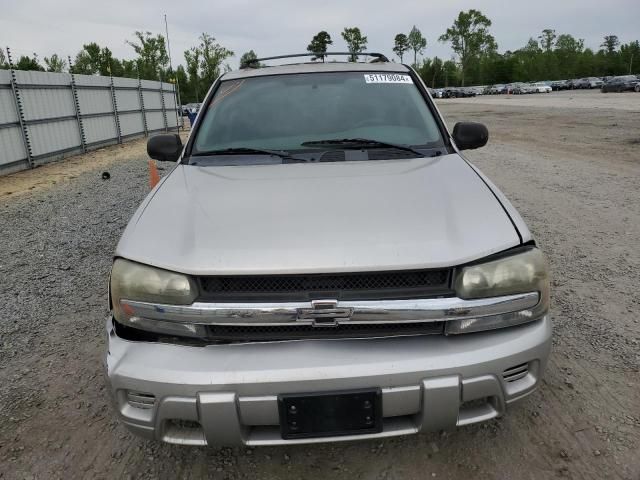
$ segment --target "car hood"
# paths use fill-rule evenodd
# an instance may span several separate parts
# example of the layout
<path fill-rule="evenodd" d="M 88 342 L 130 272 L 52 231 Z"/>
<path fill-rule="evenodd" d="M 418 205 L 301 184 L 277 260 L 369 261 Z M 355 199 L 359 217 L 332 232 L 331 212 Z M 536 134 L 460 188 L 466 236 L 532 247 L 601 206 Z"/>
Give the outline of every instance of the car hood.
<path fill-rule="evenodd" d="M 517 231 L 494 194 L 476 172 L 457 154 L 431 158 L 356 162 L 210 167 L 178 165 L 147 198 L 129 223 L 117 248 L 116 255 L 143 263 L 189 274 L 260 274 L 363 271 L 430 268 L 459 265 L 520 244 Z"/>

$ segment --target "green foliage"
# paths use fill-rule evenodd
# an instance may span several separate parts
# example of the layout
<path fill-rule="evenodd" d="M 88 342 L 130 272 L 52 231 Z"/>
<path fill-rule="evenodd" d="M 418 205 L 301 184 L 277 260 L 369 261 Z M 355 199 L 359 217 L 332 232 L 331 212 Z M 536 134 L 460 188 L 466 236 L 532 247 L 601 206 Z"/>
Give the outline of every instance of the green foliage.
<path fill-rule="evenodd" d="M 25 56 L 21 56 L 18 61 L 15 65 L 16 70 L 46 71 L 39 62 L 38 59 L 37 54 L 33 53 L 33 57 Z"/>
<path fill-rule="evenodd" d="M 201 73 L 201 77 L 204 82 L 207 89 L 220 75 L 223 69 L 229 70 L 228 65 L 222 65 L 226 60 L 234 55 L 233 51 L 229 50 L 215 42 L 215 38 L 204 32 L 199 38 L 201 43 L 198 47 L 201 53 L 201 59 L 200 63 Z"/>
<path fill-rule="evenodd" d="M 497 45 L 493 36 L 489 33 L 488 28 L 491 26 L 492 22 L 478 10 L 471 9 L 465 12 L 461 11 L 451 27 L 448 28 L 444 34 L 439 37 L 440 42 L 449 42 L 453 50 L 459 57 L 461 68 L 461 81 L 463 86 L 465 82 L 465 70 L 469 67 L 470 63 L 486 52 L 493 52 L 497 49 Z"/>
<path fill-rule="evenodd" d="M 200 88 L 201 79 L 200 81 L 199 69 L 201 54 L 200 50 L 193 46 L 191 49 L 184 52 L 184 54 L 186 65 L 186 69 L 189 80 L 187 84 L 180 86 L 185 90 L 181 93 L 181 97 L 184 103 L 197 102 L 201 101 Z"/>
<path fill-rule="evenodd" d="M 631 74 L 632 71 L 637 73 L 640 72 L 640 42 L 637 40 L 624 45 L 621 45 L 619 53 L 621 69 L 626 74 Z"/>
<path fill-rule="evenodd" d="M 550 53 L 553 47 L 556 37 L 555 30 L 551 29 L 544 29 L 538 37 L 540 44 L 542 48 L 546 53 Z"/>
<path fill-rule="evenodd" d="M 331 37 L 326 31 L 321 31 L 312 38 L 310 43 L 307 47 L 307 51 L 311 53 L 320 54 L 314 58 L 316 59 L 323 59 L 325 58 L 328 46 L 334 43 Z"/>
<path fill-rule="evenodd" d="M 82 50 L 76 55 L 75 60 L 70 68 L 70 72 L 75 74 L 96 75 L 103 75 L 107 76 L 111 74 L 115 76 L 137 76 L 133 71 L 131 75 L 125 75 L 123 65 L 123 61 L 114 58 L 111 51 L 107 47 L 101 48 L 96 42 L 84 45 Z"/>
<path fill-rule="evenodd" d="M 215 42 L 215 38 L 204 32 L 199 38 L 200 44 L 184 52 L 188 81 L 184 83 L 180 83 L 180 92 L 183 103 L 196 102 L 202 101 L 204 95 L 211 85 L 223 72 L 231 69 L 228 65 L 224 63 L 227 59 L 233 56 L 233 52 Z"/>
<path fill-rule="evenodd" d="M 609 55 L 615 54 L 617 48 L 620 44 L 618 36 L 614 35 L 609 35 L 604 37 L 604 42 L 600 46 L 605 49 L 605 52 Z"/>
<path fill-rule="evenodd" d="M 245 68 L 251 63 L 255 66 L 257 66 L 255 61 L 258 58 L 256 54 L 253 50 L 249 50 L 251 51 L 246 52 L 241 56 L 240 61 L 240 68 Z"/>
<path fill-rule="evenodd" d="M 347 44 L 348 50 L 351 54 L 350 61 L 355 62 L 357 61 L 357 54 L 362 52 L 365 50 L 368 40 L 366 36 L 363 36 L 359 28 L 357 27 L 353 27 L 349 28 L 345 28 L 341 34 L 344 40 Z"/>
<path fill-rule="evenodd" d="M 136 64 L 141 78 L 153 80 L 160 80 L 165 76 L 169 61 L 164 38 L 162 35 L 154 35 L 150 32 L 135 31 L 134 35 L 138 41 L 126 41 L 127 44 L 132 47 L 137 55 Z"/>
<path fill-rule="evenodd" d="M 55 72 L 59 73 L 64 71 L 66 67 L 66 61 L 60 57 L 56 54 L 52 54 L 51 57 L 45 57 L 44 62 L 46 66 L 46 70 L 49 72 Z"/>
<path fill-rule="evenodd" d="M 408 44 L 410 49 L 414 51 L 414 60 L 413 64 L 416 65 L 417 63 L 417 55 L 422 54 L 427 45 L 427 41 L 422 35 L 419 29 L 414 25 L 407 38 Z"/>
<path fill-rule="evenodd" d="M 400 34 L 395 35 L 393 51 L 399 58 L 401 63 L 403 63 L 403 59 L 404 53 L 410 49 L 408 36 L 400 32 Z"/>

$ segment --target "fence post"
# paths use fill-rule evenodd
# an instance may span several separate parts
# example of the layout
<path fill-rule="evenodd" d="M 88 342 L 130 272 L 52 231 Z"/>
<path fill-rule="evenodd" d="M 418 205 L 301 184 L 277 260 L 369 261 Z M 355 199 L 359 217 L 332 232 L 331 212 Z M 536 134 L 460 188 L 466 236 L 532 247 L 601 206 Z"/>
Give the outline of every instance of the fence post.
<path fill-rule="evenodd" d="M 6 47 L 7 55 L 10 68 L 11 84 L 12 91 L 19 122 L 22 133 L 22 136 L 27 156 L 27 160 L 30 168 L 34 168 L 33 159 L 33 155 L 29 137 L 29 133 L 27 127 L 21 98 L 11 54 L 9 47 Z"/>
<path fill-rule="evenodd" d="M 75 77 L 73 73 L 73 68 L 71 58 L 72 57 L 68 56 L 69 67 L 69 71 L 71 78 L 71 87 L 75 110 L 78 127 L 81 143 L 82 150 L 85 154 L 87 152 L 86 141 L 81 114 L 80 104 L 75 81 Z"/>
<path fill-rule="evenodd" d="M 144 131 L 144 135 L 148 137 L 148 127 L 146 118 L 146 114 L 144 105 L 144 101 L 140 77 L 138 76 L 138 90 L 141 110 L 143 122 Z"/>
<path fill-rule="evenodd" d="M 119 115 L 117 105 L 117 101 L 114 84 L 113 77 L 110 72 L 110 87 L 112 102 L 114 118 L 117 136 L 117 140 L 118 144 L 122 144 L 122 139 L 121 128 L 119 120 Z"/>
<path fill-rule="evenodd" d="M 160 87 L 161 105 L 162 111 L 165 130 L 165 133 L 168 132 L 168 123 L 167 119 L 165 102 L 164 97 L 163 83 L 161 79 L 160 82 Z"/>

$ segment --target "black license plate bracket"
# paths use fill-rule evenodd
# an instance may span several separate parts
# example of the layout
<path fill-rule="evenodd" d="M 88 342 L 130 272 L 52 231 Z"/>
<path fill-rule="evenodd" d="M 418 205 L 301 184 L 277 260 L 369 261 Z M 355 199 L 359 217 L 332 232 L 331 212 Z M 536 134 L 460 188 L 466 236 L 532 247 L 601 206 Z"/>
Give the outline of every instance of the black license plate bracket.
<path fill-rule="evenodd" d="M 278 395 L 278 402 L 282 439 L 308 438 L 378 433 L 382 431 L 382 396 L 380 388 L 330 392 L 322 392 Z"/>

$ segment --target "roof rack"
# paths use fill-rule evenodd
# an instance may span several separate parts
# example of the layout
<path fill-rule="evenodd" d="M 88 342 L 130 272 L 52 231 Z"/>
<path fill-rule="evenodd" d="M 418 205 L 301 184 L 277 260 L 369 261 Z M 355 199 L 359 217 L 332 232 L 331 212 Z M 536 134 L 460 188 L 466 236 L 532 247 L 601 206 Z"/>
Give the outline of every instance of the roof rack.
<path fill-rule="evenodd" d="M 256 68 L 260 66 L 260 62 L 270 60 L 305 57 L 313 57 L 316 59 L 320 59 L 324 62 L 326 56 L 369 56 L 374 58 L 370 63 L 379 62 L 389 62 L 388 58 L 383 54 L 375 52 L 362 52 L 358 53 L 346 52 L 311 52 L 307 53 L 283 55 L 268 57 L 251 59 L 243 63 L 239 68 Z"/>

